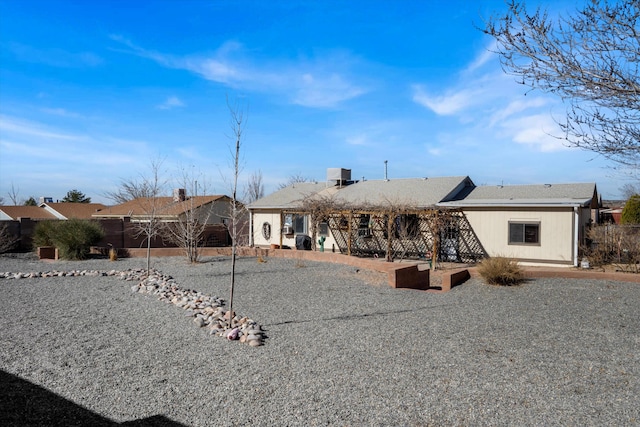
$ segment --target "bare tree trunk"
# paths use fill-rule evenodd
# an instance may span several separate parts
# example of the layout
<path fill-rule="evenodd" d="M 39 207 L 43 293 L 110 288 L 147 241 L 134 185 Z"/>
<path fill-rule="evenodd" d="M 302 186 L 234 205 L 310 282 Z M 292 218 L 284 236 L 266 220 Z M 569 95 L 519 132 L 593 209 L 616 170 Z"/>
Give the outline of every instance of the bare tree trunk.
<path fill-rule="evenodd" d="M 233 300 L 235 285 L 235 272 L 237 253 L 238 236 L 239 232 L 238 227 L 239 216 L 237 194 L 238 178 L 240 171 L 240 150 L 244 121 L 243 112 L 236 106 L 231 106 L 227 99 L 227 103 L 231 117 L 231 126 L 235 143 L 235 150 L 232 154 L 234 171 L 232 189 L 232 199 L 231 232 L 232 242 L 231 265 L 230 291 L 229 306 L 229 311 L 228 328 L 232 329 L 233 309 Z"/>
<path fill-rule="evenodd" d="M 149 277 L 150 273 L 150 256 L 151 250 L 150 252 L 151 246 L 151 236 L 148 236 L 147 239 L 147 246 L 146 259 L 146 263 L 147 277 Z"/>

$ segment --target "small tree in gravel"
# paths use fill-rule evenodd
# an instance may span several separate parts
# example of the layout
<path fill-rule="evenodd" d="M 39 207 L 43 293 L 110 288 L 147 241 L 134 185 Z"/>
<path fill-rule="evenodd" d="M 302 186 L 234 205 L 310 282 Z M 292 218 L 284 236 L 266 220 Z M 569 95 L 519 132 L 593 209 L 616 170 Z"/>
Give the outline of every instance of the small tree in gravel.
<path fill-rule="evenodd" d="M 198 200 L 198 196 L 206 194 L 206 187 L 201 184 L 202 180 L 198 181 L 193 173 L 183 170 L 182 175 L 182 179 L 179 186 L 189 192 L 174 203 L 179 204 L 182 212 L 177 221 L 165 223 L 163 234 L 172 242 L 184 250 L 185 255 L 190 263 L 194 263 L 198 262 L 200 255 L 200 247 L 202 243 L 202 237 L 205 231 L 207 224 L 212 213 L 212 204 L 205 205 L 201 205 Z"/>
<path fill-rule="evenodd" d="M 234 139 L 234 147 L 231 152 L 231 158 L 233 165 L 233 181 L 232 186 L 231 217 L 230 232 L 232 240 L 231 269 L 229 308 L 229 316 L 228 323 L 230 329 L 232 327 L 233 311 L 233 300 L 235 284 L 235 272 L 237 248 L 240 233 L 239 224 L 242 213 L 240 208 L 240 204 L 237 198 L 238 178 L 240 171 L 240 151 L 245 123 L 244 112 L 236 105 L 231 106 L 227 98 L 227 104 L 230 114 L 230 125 L 232 133 L 231 137 Z"/>
<path fill-rule="evenodd" d="M 146 177 L 142 175 L 141 180 L 137 183 L 138 187 L 136 191 L 144 196 L 136 199 L 143 215 L 143 219 L 134 223 L 132 222 L 136 230 L 134 236 L 136 238 L 144 236 L 147 243 L 146 262 L 147 277 L 150 272 L 150 263 L 151 241 L 162 234 L 162 224 L 160 219 L 160 215 L 162 207 L 159 197 L 165 183 L 161 181 L 160 174 L 161 160 L 155 160 L 151 162 L 151 175 Z"/>

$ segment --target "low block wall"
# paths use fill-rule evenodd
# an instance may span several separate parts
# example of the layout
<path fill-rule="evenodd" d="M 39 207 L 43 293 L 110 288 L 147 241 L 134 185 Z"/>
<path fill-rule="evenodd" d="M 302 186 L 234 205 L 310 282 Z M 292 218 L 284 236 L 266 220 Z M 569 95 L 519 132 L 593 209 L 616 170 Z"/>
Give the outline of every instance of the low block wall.
<path fill-rule="evenodd" d="M 402 288 L 422 290 L 426 290 L 430 288 L 430 269 L 421 270 L 418 265 L 410 265 L 396 268 L 396 269 L 388 273 L 390 285 L 395 288 Z"/>
<path fill-rule="evenodd" d="M 468 269 L 459 270 L 449 273 L 445 273 L 442 278 L 442 286 L 441 290 L 446 292 L 450 290 L 454 287 L 459 285 L 463 283 L 471 277 Z"/>

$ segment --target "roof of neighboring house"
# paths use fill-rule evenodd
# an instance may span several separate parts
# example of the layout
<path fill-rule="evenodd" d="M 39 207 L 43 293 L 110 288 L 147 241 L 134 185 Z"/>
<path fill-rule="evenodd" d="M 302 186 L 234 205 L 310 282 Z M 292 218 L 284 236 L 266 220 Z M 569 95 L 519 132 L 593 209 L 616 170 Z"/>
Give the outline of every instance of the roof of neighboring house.
<path fill-rule="evenodd" d="M 0 206 L 0 219 L 5 220 L 16 220 L 19 218 L 44 219 L 57 219 L 57 217 L 43 208 L 36 206 Z"/>
<path fill-rule="evenodd" d="M 555 184 L 492 186 L 484 186 L 476 187 L 465 197 L 459 200 L 441 203 L 440 206 L 457 207 L 520 206 L 524 207 L 545 206 L 588 206 L 597 200 L 596 183 L 574 183 L 572 184 Z"/>
<path fill-rule="evenodd" d="M 228 196 L 222 195 L 210 195 L 208 196 L 198 196 L 188 197 L 183 201 L 175 201 L 173 197 L 141 198 L 136 199 L 117 205 L 105 208 L 95 213 L 91 216 L 95 218 L 102 217 L 148 217 L 155 204 L 156 210 L 156 215 L 163 217 L 176 217 L 192 208 L 197 208 L 210 203 L 220 200 L 230 200 Z"/>
<path fill-rule="evenodd" d="M 64 202 L 62 203 L 42 203 L 40 206 L 55 216 L 60 219 L 69 219 L 73 218 L 90 219 L 94 213 L 106 208 L 105 205 L 98 203 L 74 203 Z"/>
<path fill-rule="evenodd" d="M 296 183 L 275 192 L 249 205 L 248 209 L 293 209 L 301 207 L 304 199 L 310 197 L 329 197 L 339 203 L 343 203 L 355 206 L 379 206 L 391 204 L 408 205 L 415 207 L 431 207 L 441 201 L 451 200 L 456 196 L 473 187 L 473 183 L 467 176 L 452 177 L 420 178 L 360 181 L 352 184 L 340 187 L 333 184 L 310 182 Z"/>

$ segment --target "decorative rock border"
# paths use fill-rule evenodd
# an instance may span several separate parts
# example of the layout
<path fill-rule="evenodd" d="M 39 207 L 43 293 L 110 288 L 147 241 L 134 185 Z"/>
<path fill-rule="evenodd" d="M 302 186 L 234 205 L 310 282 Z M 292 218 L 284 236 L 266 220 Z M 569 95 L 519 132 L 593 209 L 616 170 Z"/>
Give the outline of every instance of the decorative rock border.
<path fill-rule="evenodd" d="M 220 298 L 206 295 L 196 291 L 181 288 L 171 276 L 163 274 L 156 270 L 151 270 L 148 276 L 145 269 L 130 269 L 125 271 L 73 270 L 69 271 L 27 272 L 0 272 L 0 279 L 24 279 L 54 277 L 80 277 L 84 276 L 93 277 L 103 276 L 116 277 L 121 280 L 139 282 L 131 287 L 131 292 L 157 296 L 158 300 L 170 303 L 184 310 L 187 317 L 192 317 L 196 326 L 208 329 L 210 334 L 224 337 L 230 340 L 236 340 L 254 347 L 263 345 L 266 336 L 261 325 L 246 316 L 240 317 L 234 312 L 229 326 L 230 311 L 224 309 L 224 300 Z"/>

